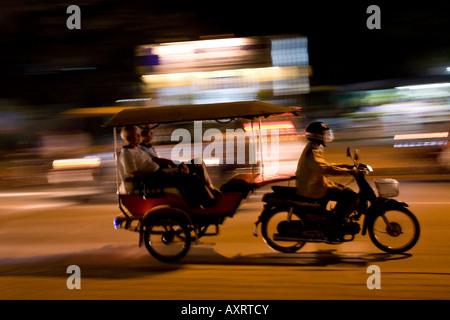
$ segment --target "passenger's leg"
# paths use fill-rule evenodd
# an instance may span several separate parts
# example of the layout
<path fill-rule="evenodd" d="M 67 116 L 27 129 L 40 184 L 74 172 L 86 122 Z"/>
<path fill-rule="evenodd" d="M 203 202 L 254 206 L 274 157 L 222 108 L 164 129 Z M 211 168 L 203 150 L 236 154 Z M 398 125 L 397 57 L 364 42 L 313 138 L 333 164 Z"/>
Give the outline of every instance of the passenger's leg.
<path fill-rule="evenodd" d="M 204 206 L 209 206 L 213 204 L 215 198 L 213 194 L 209 190 L 202 180 L 196 176 L 190 175 L 182 175 L 179 179 L 181 187 L 184 191 L 187 203 L 191 206 L 195 207 Z"/>

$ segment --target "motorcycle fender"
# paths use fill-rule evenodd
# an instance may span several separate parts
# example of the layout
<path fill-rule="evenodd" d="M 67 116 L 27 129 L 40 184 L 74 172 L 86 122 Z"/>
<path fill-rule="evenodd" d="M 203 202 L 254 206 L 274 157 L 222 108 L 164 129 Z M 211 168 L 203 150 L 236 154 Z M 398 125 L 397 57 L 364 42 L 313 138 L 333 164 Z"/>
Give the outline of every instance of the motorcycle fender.
<path fill-rule="evenodd" d="M 394 210 L 398 208 L 403 208 L 408 206 L 405 202 L 399 201 L 395 199 L 389 198 L 377 198 L 375 202 L 370 206 L 367 212 L 365 217 L 361 234 L 365 236 L 369 222 L 373 221 L 376 217 L 381 216 L 385 211 L 390 210 Z"/>

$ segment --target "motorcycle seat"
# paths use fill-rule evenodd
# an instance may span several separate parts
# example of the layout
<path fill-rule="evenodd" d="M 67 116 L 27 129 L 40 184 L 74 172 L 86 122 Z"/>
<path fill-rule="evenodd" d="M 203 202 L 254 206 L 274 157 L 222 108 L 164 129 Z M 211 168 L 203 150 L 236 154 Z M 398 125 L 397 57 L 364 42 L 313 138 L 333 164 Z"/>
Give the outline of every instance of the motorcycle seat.
<path fill-rule="evenodd" d="M 313 203 L 322 203 L 321 199 L 317 199 L 301 196 L 297 194 L 296 189 L 298 188 L 294 187 L 276 186 L 272 186 L 272 189 L 276 194 L 289 199 L 297 201 Z"/>
<path fill-rule="evenodd" d="M 283 187 L 273 186 L 272 188 L 274 192 L 272 193 L 265 194 L 263 198 L 263 202 L 293 206 L 316 208 L 323 206 L 320 200 L 298 196 L 295 191 L 296 187 Z"/>

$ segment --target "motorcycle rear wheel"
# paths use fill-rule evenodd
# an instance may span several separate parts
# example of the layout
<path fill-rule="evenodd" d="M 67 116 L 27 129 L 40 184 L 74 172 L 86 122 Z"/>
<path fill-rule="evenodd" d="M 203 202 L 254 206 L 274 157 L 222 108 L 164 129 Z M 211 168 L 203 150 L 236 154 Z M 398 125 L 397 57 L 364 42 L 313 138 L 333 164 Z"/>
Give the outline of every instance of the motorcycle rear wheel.
<path fill-rule="evenodd" d="M 418 221 L 411 211 L 406 208 L 398 208 L 396 209 L 386 210 L 383 215 L 378 216 L 372 221 L 368 227 L 369 237 L 376 247 L 388 253 L 403 253 L 409 250 L 416 245 L 420 236 L 420 226 Z"/>
<path fill-rule="evenodd" d="M 287 225 L 288 211 L 283 209 L 275 209 L 262 221 L 261 232 L 264 240 L 268 246 L 277 251 L 284 253 L 292 253 L 296 252 L 302 248 L 306 243 L 305 241 L 295 240 L 292 241 L 278 240 L 275 239 L 275 235 L 279 233 L 279 225 Z M 303 224 L 302 219 L 296 213 L 292 213 L 291 220 L 295 224 Z M 302 230 L 298 230 L 299 232 Z"/>

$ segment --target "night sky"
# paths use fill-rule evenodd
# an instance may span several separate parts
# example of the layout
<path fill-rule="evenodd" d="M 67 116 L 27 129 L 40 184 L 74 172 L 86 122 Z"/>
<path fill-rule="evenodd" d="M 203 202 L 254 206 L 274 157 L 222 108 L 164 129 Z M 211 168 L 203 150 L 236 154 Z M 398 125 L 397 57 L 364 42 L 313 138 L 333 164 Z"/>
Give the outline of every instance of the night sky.
<path fill-rule="evenodd" d="M 71 97 L 81 103 L 106 104 L 115 99 L 134 94 L 138 77 L 135 73 L 134 49 L 136 45 L 162 41 L 197 40 L 202 36 L 221 34 L 231 34 L 238 36 L 301 34 L 308 37 L 310 60 L 313 72 L 311 86 L 336 85 L 396 78 L 445 75 L 445 68 L 449 66 L 449 1 L 408 2 L 404 1 L 335 1 L 331 2 L 315 1 L 310 3 L 302 1 L 228 1 L 224 2 L 204 1 L 112 1 L 100 0 L 65 3 L 59 1 L 37 0 L 24 0 L 19 3 L 12 1 L 1 1 L 4 5 L 0 13 L 0 38 L 2 49 L 0 56 L 0 94 L 2 98 L 24 98 L 36 103 L 60 103 Z M 65 11 L 70 4 L 78 4 L 81 9 L 81 30 L 67 30 L 66 21 L 69 16 Z M 369 30 L 365 24 L 370 15 L 365 11 L 370 4 L 377 4 L 381 10 L 381 30 Z M 59 71 L 82 67 L 95 68 L 76 72 Z"/>

